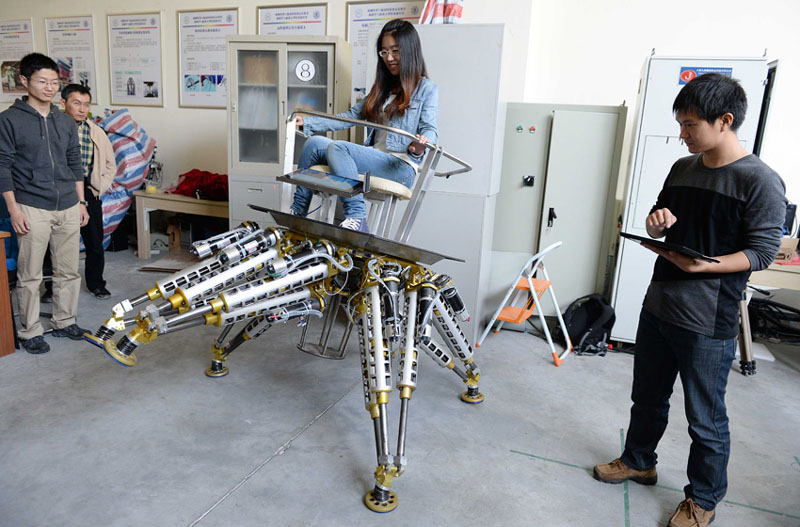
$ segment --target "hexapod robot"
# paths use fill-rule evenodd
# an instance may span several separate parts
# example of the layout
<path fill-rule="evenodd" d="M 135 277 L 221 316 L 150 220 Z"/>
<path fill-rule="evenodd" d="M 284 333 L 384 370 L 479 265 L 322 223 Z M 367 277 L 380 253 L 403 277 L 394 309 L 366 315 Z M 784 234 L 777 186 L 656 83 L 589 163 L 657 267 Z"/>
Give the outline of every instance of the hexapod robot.
<path fill-rule="evenodd" d="M 196 326 L 215 325 L 223 329 L 212 345 L 212 362 L 205 375 L 218 378 L 230 373 L 224 363 L 234 349 L 264 333 L 276 323 L 299 319 L 302 325 L 309 316 L 321 317 L 333 297 L 338 296 L 350 322 L 357 325 L 365 406 L 373 422 L 377 457 L 374 488 L 365 495 L 364 504 L 375 512 L 388 512 L 397 507 L 398 499 L 390 487 L 394 478 L 402 475 L 406 467 L 406 425 L 411 397 L 417 386 L 417 364 L 420 349 L 442 367 L 452 370 L 468 387 L 460 398 L 470 404 L 484 401 L 478 387 L 480 373 L 470 346 L 457 321 L 469 319 L 469 314 L 451 279 L 426 267 L 448 257 L 378 237 L 250 205 L 271 214 L 282 227 L 262 229 L 250 221 L 233 230 L 195 244 L 192 251 L 204 260 L 155 283 L 154 287 L 143 294 L 115 305 L 112 316 L 92 335 L 85 335 L 86 340 L 103 349 L 112 359 L 125 366 L 136 365 L 135 349 L 161 336 Z M 389 395 L 393 388 L 393 366 L 401 401 L 396 452 L 390 450 L 388 416 Z M 127 331 L 115 342 L 115 333 Z M 227 341 L 235 326 L 241 328 Z"/>

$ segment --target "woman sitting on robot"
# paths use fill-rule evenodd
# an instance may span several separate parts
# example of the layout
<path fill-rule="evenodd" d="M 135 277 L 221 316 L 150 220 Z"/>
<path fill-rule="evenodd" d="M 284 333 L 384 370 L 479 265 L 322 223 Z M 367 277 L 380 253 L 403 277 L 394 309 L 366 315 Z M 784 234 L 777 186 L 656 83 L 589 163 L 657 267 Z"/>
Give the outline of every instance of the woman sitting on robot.
<path fill-rule="evenodd" d="M 376 79 L 367 97 L 339 116 L 364 120 L 397 128 L 417 136 L 416 142 L 390 132 L 369 128 L 364 147 L 345 141 L 336 141 L 313 133 L 345 129 L 353 125 L 346 123 L 313 116 L 297 117 L 297 124 L 308 138 L 298 163 L 298 169 L 304 169 L 319 164 L 327 164 L 336 176 L 358 183 L 358 173 L 370 172 L 374 176 L 398 182 L 410 188 L 417 174 L 426 150 L 424 143 L 437 142 L 438 87 L 428 79 L 419 37 L 412 24 L 402 20 L 392 20 L 383 27 L 377 41 L 377 52 L 380 58 L 377 65 Z M 369 233 L 366 222 L 366 205 L 362 194 L 349 198 L 340 198 L 346 219 L 339 226 L 353 230 Z M 297 186 L 291 207 L 293 214 L 303 216 L 307 215 L 312 196 L 312 190 Z"/>

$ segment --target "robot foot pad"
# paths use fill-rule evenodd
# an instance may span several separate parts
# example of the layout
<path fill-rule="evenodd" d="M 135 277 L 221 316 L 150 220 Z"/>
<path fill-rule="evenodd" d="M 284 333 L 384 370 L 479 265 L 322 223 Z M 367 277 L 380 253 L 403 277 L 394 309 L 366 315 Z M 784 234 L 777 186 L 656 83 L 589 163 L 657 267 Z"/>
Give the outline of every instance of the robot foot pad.
<path fill-rule="evenodd" d="M 109 357 L 120 364 L 127 367 L 131 367 L 136 364 L 137 360 L 134 354 L 126 355 L 120 352 L 117 348 L 116 344 L 112 339 L 104 342 L 104 349 Z"/>
<path fill-rule="evenodd" d="M 212 366 L 205 370 L 205 376 L 212 378 L 218 378 L 226 376 L 229 374 L 229 368 L 223 366 L 221 369 L 217 370 Z"/>
<path fill-rule="evenodd" d="M 387 513 L 393 511 L 398 505 L 398 500 L 396 494 L 391 491 L 388 492 L 389 496 L 386 501 L 380 501 L 376 499 L 373 493 L 375 491 L 369 490 L 364 497 L 364 503 L 367 508 L 378 513 Z"/>
<path fill-rule="evenodd" d="M 83 339 L 89 343 L 102 349 L 105 349 L 104 346 L 105 341 L 104 341 L 97 337 L 88 333 L 83 334 Z"/>
<path fill-rule="evenodd" d="M 478 404 L 482 403 L 485 399 L 484 395 L 481 392 L 476 395 L 470 395 L 469 392 L 463 392 L 460 397 L 463 402 L 470 404 Z"/>

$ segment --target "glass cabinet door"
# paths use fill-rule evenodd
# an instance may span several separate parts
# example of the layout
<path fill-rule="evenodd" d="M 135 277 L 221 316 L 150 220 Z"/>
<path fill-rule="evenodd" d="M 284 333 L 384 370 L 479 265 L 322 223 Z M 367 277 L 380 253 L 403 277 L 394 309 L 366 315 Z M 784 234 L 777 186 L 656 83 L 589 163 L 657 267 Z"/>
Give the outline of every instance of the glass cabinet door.
<path fill-rule="evenodd" d="M 280 158 L 282 135 L 280 118 L 281 98 L 280 88 L 282 77 L 280 69 L 280 46 L 269 47 L 262 44 L 256 49 L 239 48 L 234 50 L 235 77 L 236 83 L 235 98 L 232 102 L 232 124 L 234 136 L 231 147 L 234 164 L 238 165 L 250 163 L 278 163 Z"/>
<path fill-rule="evenodd" d="M 295 45 L 290 44 L 287 51 L 286 77 L 287 81 L 287 110 L 290 115 L 296 108 L 304 108 L 329 113 L 333 110 L 333 68 L 334 46 L 320 45 L 309 46 Z M 295 142 L 295 163 L 299 159 L 305 140 L 298 136 Z"/>

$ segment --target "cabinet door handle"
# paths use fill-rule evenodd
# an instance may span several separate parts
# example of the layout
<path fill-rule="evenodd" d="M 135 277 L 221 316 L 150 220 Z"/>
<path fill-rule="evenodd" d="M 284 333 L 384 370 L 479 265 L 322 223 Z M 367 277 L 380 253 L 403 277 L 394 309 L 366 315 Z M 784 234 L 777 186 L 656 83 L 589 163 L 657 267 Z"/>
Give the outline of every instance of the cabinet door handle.
<path fill-rule="evenodd" d="M 548 227 L 552 227 L 553 225 L 553 221 L 558 218 L 557 217 L 556 213 L 554 208 L 550 207 L 552 208 L 549 208 L 547 225 Z"/>
<path fill-rule="evenodd" d="M 248 188 L 247 191 L 250 192 L 263 192 L 263 189 L 259 188 Z"/>

